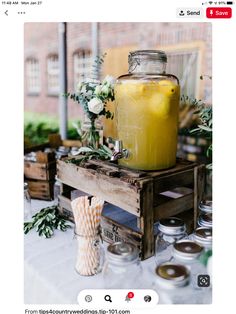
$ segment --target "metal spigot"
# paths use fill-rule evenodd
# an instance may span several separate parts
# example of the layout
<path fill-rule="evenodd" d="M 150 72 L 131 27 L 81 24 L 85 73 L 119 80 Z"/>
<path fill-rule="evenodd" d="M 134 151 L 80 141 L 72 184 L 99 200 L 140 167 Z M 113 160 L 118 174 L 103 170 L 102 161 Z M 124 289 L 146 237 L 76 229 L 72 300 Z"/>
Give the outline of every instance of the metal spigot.
<path fill-rule="evenodd" d="M 129 151 L 127 149 L 123 149 L 123 144 L 121 140 L 115 140 L 114 143 L 114 151 L 112 155 L 110 160 L 113 161 L 115 161 L 122 158 L 126 158 L 125 159 L 129 157 Z"/>

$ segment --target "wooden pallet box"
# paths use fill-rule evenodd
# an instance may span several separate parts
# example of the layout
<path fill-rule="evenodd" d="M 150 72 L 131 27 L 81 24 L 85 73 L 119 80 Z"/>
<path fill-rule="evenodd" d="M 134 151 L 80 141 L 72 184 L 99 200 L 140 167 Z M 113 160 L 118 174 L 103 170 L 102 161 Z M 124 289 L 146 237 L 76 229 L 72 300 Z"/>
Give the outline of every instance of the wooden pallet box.
<path fill-rule="evenodd" d="M 56 158 L 54 152 L 45 152 L 44 150 L 47 148 L 51 148 L 56 149 L 60 146 L 71 147 L 75 146 L 77 147 L 81 146 L 81 142 L 77 140 L 62 140 L 59 134 L 50 134 L 49 137 L 49 142 L 37 146 L 29 147 L 24 150 L 25 154 L 32 152 L 34 152 L 35 161 L 24 161 L 24 180 L 28 183 L 29 187 L 29 192 L 32 198 L 44 200 L 53 200 L 54 196 L 54 187 L 56 172 Z"/>
<path fill-rule="evenodd" d="M 36 180 L 32 180 L 26 179 L 25 181 L 28 183 L 29 191 L 31 198 L 37 199 L 50 201 L 54 199 L 54 190 L 53 192 L 54 185 L 54 181 L 48 181 Z"/>
<path fill-rule="evenodd" d="M 204 185 L 204 165 L 198 165 L 195 163 L 178 159 L 176 166 L 170 169 L 159 171 L 140 171 L 128 169 L 109 162 L 94 161 L 92 160 L 80 166 L 60 160 L 57 162 L 57 175 L 62 184 L 62 192 L 60 198 L 60 207 L 66 209 L 68 216 L 70 209 L 67 202 L 71 203 L 68 194 L 70 190 L 77 189 L 86 193 L 97 196 L 116 207 L 121 209 L 132 216 L 135 222 L 135 228 L 131 228 L 124 223 L 119 221 L 114 211 L 113 217 L 104 215 L 102 223 L 103 227 L 103 236 L 106 241 L 111 242 L 117 239 L 122 238 L 127 241 L 133 239 L 140 251 L 141 258 L 144 259 L 154 255 L 155 251 L 154 238 L 155 234 L 154 229 L 155 224 L 159 219 L 187 213 L 193 228 L 196 225 L 198 205 L 203 195 Z"/>

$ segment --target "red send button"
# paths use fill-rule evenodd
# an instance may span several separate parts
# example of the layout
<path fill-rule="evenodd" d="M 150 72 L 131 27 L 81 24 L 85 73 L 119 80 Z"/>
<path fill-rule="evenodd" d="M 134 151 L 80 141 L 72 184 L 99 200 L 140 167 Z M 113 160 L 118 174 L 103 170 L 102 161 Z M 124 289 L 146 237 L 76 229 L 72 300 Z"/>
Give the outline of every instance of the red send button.
<path fill-rule="evenodd" d="M 206 14 L 207 18 L 231 18 L 232 16 L 232 10 L 231 8 L 221 7 L 208 7 L 206 10 Z"/>

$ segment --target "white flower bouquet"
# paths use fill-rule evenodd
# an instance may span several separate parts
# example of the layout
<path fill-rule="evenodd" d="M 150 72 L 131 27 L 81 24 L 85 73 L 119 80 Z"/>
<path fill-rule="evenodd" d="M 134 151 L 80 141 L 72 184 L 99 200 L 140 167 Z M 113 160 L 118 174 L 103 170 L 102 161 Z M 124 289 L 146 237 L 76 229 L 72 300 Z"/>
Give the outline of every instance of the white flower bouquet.
<path fill-rule="evenodd" d="M 92 148 L 96 148 L 99 139 L 99 135 L 96 130 L 95 123 L 96 119 L 100 116 L 104 116 L 108 119 L 113 119 L 113 115 L 110 111 L 106 109 L 106 105 L 108 101 L 114 101 L 114 86 L 115 80 L 112 76 L 108 75 L 101 81 L 93 78 L 89 79 L 88 77 L 85 81 L 79 83 L 77 87 L 77 92 L 72 94 L 68 92 L 65 96 L 70 98 L 81 105 L 82 105 L 84 111 L 91 122 L 91 126 L 89 132 L 86 132 L 85 136 L 89 144 Z M 101 57 L 97 57 L 94 67 L 97 72 L 104 61 L 105 54 Z"/>

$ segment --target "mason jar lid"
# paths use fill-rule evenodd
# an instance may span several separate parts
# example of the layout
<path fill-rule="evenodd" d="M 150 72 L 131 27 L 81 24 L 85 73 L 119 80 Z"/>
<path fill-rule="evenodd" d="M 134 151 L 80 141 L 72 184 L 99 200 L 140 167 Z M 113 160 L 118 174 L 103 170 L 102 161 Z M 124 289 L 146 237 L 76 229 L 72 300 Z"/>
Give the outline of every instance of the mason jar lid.
<path fill-rule="evenodd" d="M 192 241 L 188 240 L 181 240 L 174 243 L 173 248 L 173 255 L 178 258 L 185 259 L 194 259 L 198 258 L 201 253 L 202 253 L 203 247 L 196 243 Z"/>
<path fill-rule="evenodd" d="M 199 209 L 203 212 L 208 213 L 212 213 L 212 201 L 210 200 L 202 200 L 199 205 Z"/>
<path fill-rule="evenodd" d="M 167 63 L 167 56 L 165 52 L 160 50 L 135 50 L 137 51 L 133 51 L 129 52 L 129 56 L 127 57 L 130 59 L 128 60 L 137 58 L 142 59 L 150 59 L 160 61 L 166 63 Z"/>
<path fill-rule="evenodd" d="M 212 214 L 210 213 L 205 213 L 207 214 L 203 214 L 199 216 L 198 223 L 201 227 L 212 227 Z"/>
<path fill-rule="evenodd" d="M 120 242 L 116 242 L 114 243 L 109 245 L 107 249 L 107 256 L 108 260 L 115 263 L 119 263 L 132 262 L 138 259 L 139 255 L 138 249 L 132 244 L 130 243 Z"/>
<path fill-rule="evenodd" d="M 203 245 L 207 244 L 211 244 L 212 242 L 212 230 L 211 228 L 199 227 L 201 228 L 197 228 L 194 233 L 194 240 L 198 243 Z"/>
<path fill-rule="evenodd" d="M 188 283 L 190 274 L 188 270 L 185 266 L 177 264 L 166 263 L 159 265 L 156 269 L 156 273 L 158 280 L 159 284 L 166 284 L 173 287 L 177 287 L 184 286 Z"/>
<path fill-rule="evenodd" d="M 186 228 L 184 221 L 178 218 L 174 217 L 170 217 L 170 218 L 161 219 L 159 222 L 158 226 L 159 230 L 165 234 L 171 235 L 175 235 L 180 234 L 185 232 Z"/>

